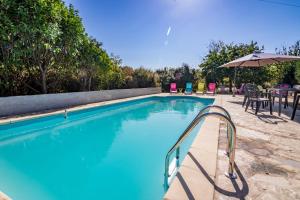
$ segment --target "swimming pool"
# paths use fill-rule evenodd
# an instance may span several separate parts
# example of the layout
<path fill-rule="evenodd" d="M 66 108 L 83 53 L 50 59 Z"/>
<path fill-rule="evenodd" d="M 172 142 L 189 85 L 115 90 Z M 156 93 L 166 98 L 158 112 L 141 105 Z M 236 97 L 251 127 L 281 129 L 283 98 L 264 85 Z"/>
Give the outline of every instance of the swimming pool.
<path fill-rule="evenodd" d="M 164 194 L 163 180 L 164 168 L 164 160 L 167 152 L 183 131 L 196 115 L 199 110 L 205 106 L 213 103 L 213 99 L 204 99 L 186 96 L 174 97 L 152 97 L 72 112 L 68 113 L 66 120 L 62 114 L 0 126 L 0 190 L 16 200 L 42 200 L 101 199 L 129 199 L 133 200 L 154 199 L 161 199 Z M 198 126 L 184 143 L 181 149 L 181 160 L 188 149 L 200 126 Z"/>

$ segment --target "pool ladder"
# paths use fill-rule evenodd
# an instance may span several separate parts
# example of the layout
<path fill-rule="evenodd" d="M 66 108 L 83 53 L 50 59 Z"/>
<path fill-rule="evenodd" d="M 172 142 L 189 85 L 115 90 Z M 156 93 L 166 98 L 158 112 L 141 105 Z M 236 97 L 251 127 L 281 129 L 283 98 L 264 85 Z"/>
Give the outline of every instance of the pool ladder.
<path fill-rule="evenodd" d="M 169 185 L 178 170 L 179 166 L 180 146 L 185 139 L 191 132 L 196 125 L 203 119 L 209 116 L 217 117 L 227 122 L 226 127 L 227 125 L 227 136 L 228 142 L 226 152 L 225 152 L 229 159 L 229 165 L 228 170 L 225 174 L 228 178 L 235 179 L 236 175 L 234 172 L 235 149 L 236 147 L 236 128 L 234 124 L 231 119 L 231 117 L 227 110 L 220 106 L 214 105 L 210 105 L 200 110 L 198 114 L 181 135 L 176 142 L 170 149 L 167 154 L 165 160 L 164 186 L 165 190 L 169 189 Z M 171 164 L 174 168 L 170 174 L 170 156 L 176 151 L 175 161 L 174 159 Z M 217 112 L 205 112 L 210 109 L 217 109 L 223 113 Z"/>

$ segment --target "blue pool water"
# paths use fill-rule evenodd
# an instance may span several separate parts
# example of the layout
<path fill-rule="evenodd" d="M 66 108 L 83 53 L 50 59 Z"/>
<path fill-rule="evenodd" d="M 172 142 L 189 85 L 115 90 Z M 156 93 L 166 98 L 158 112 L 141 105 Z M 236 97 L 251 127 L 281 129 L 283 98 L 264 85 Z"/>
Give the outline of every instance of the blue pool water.
<path fill-rule="evenodd" d="M 7 194 L 15 200 L 81 200 L 111 199 L 150 200 L 161 199 L 164 194 L 163 180 L 165 155 L 169 149 L 175 142 L 179 136 L 196 115 L 201 108 L 212 103 L 213 99 L 202 99 L 190 97 L 153 97 L 68 113 L 67 120 L 61 114 L 7 125 L 0 126 L 0 190 Z M 181 158 L 182 160 L 197 131 L 199 125 L 181 147 Z"/>

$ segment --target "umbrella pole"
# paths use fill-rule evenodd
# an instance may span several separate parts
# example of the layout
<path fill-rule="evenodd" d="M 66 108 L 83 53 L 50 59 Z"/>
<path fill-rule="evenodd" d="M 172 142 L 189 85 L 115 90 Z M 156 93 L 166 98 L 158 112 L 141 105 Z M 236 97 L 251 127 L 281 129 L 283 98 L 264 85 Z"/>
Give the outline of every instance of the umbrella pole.
<path fill-rule="evenodd" d="M 231 96 L 235 97 L 236 87 L 236 66 L 234 69 L 234 84 L 232 89 L 233 89 L 232 93 L 233 91 L 233 95 Z"/>

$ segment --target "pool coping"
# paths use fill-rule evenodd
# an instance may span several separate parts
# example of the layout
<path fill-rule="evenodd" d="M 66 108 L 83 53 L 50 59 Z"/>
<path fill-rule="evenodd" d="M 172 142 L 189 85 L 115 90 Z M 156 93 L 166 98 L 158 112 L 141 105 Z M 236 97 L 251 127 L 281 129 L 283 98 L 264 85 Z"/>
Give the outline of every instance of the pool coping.
<path fill-rule="evenodd" d="M 142 99 L 152 97 L 176 96 L 187 96 L 200 97 L 199 95 L 191 95 L 175 94 L 163 93 L 160 93 L 156 94 L 145 95 L 133 97 L 118 99 L 99 102 L 81 105 L 76 106 L 64 109 L 47 110 L 40 112 L 17 115 L 5 117 L 0 118 L 0 125 L 3 125 L 17 122 L 22 121 L 34 119 L 44 117 L 56 115 L 65 113 L 65 111 L 70 112 L 78 111 L 102 106 L 107 105 L 129 101 L 134 100 Z M 201 96 L 201 97 L 202 98 L 211 98 L 211 96 Z"/>
<path fill-rule="evenodd" d="M 165 200 L 177 200 L 204 199 L 209 200 L 214 198 L 214 182 L 216 177 L 218 149 L 220 122 L 219 118 L 206 118 L 203 123 L 200 129 L 191 146 L 187 155 L 184 159 L 176 175 L 164 197 Z M 215 98 L 213 105 L 221 105 L 221 101 L 220 98 Z"/>
<path fill-rule="evenodd" d="M 167 192 L 164 197 L 164 199 L 176 199 L 180 200 L 187 199 L 199 199 L 200 197 L 204 199 L 213 199 L 214 191 L 214 187 L 202 173 L 199 173 L 199 167 L 203 167 L 204 170 L 208 172 L 207 174 L 211 179 L 215 179 L 217 159 L 218 140 L 219 134 L 219 119 L 211 118 L 207 118 L 202 125 L 189 150 L 188 154 L 184 159 L 182 164 L 179 169 L 177 175 L 172 182 Z M 47 110 L 41 113 L 33 113 L 15 116 L 8 116 L 10 117 L 0 119 L 0 125 L 5 124 L 13 123 L 21 121 L 50 116 L 60 114 L 64 114 L 65 111 L 70 112 L 76 111 L 107 105 L 124 102 L 131 100 L 136 100 L 151 97 L 180 96 L 186 96 L 183 94 L 179 94 L 159 93 L 157 94 L 145 95 L 120 99 L 105 101 L 77 106 L 67 109 L 51 110 Z M 192 95 L 187 95 L 193 97 L 214 99 L 213 105 L 218 104 L 220 100 L 216 96 L 200 95 L 194 94 Z M 2 197 L 0 192 L 0 200 Z"/>
<path fill-rule="evenodd" d="M 67 110 L 67 112 L 71 112 L 83 110 L 87 109 L 92 108 L 119 103 L 128 101 L 133 100 L 143 99 L 144 98 L 157 96 L 161 96 L 161 93 L 157 94 L 145 95 L 139 96 L 126 98 L 111 100 L 94 103 L 87 104 L 70 107 L 71 108 L 61 109 L 47 110 L 39 112 L 34 113 L 30 113 L 12 116 L 11 116 L 0 118 L 0 125 L 1 125 L 18 122 L 21 121 L 29 120 L 38 118 L 51 116 L 60 114 L 64 114 Z"/>

